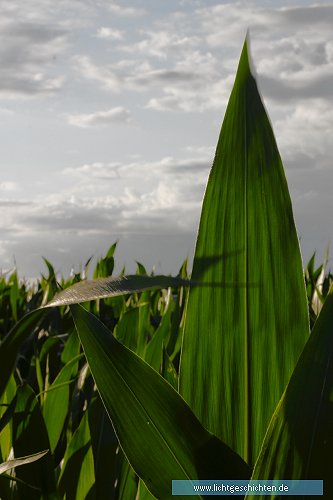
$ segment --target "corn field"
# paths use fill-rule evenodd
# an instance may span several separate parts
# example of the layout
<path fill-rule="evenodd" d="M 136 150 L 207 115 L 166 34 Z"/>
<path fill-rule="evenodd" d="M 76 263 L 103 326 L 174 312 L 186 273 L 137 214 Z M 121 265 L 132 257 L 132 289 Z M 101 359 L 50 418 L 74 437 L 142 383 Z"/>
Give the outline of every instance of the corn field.
<path fill-rule="evenodd" d="M 138 264 L 136 274 L 113 277 L 116 244 L 97 262 L 91 281 L 88 277 L 90 260 L 80 272 L 68 278 L 58 277 L 51 263 L 45 259 L 46 272 L 32 285 L 20 280 L 16 271 L 0 276 L 0 499 L 5 500 L 139 500 L 172 498 L 171 483 L 173 479 L 323 479 L 325 498 L 333 498 L 333 334 L 333 313 L 332 276 L 325 261 L 317 268 L 314 255 L 303 269 L 289 192 L 274 135 L 251 70 L 245 41 L 204 197 L 191 275 L 185 261 L 176 277 L 154 275 Z"/>

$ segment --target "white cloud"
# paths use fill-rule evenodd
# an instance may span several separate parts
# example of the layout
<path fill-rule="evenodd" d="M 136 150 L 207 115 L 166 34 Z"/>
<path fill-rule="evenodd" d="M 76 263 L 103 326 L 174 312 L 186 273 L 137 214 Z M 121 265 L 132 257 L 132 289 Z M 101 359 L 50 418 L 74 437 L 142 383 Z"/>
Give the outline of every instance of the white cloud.
<path fill-rule="evenodd" d="M 250 28 L 252 49 L 255 63 L 264 92 L 267 96 L 282 101 L 307 97 L 322 96 L 332 96 L 332 88 L 330 84 L 333 74 L 331 32 L 333 13 L 333 6 L 316 6 L 285 8 L 265 8 L 239 3 L 208 7 L 197 11 L 202 20 L 202 29 L 206 36 L 207 43 L 215 50 L 222 50 L 226 47 L 238 49 L 235 53 L 237 57 L 246 29 Z"/>
<path fill-rule="evenodd" d="M 90 80 L 95 80 L 101 84 L 104 89 L 110 90 L 114 92 L 120 92 L 123 87 L 123 82 L 124 78 L 120 71 L 115 70 L 114 66 L 98 66 L 92 61 L 90 57 L 80 55 L 75 58 L 76 65 L 78 70 L 82 76 Z"/>
<path fill-rule="evenodd" d="M 93 113 L 80 114 L 68 115 L 67 118 L 69 124 L 77 127 L 84 128 L 92 127 L 97 126 L 105 126 L 112 123 L 127 123 L 130 119 L 130 114 L 129 110 L 123 107 L 119 106 L 105 111 L 97 111 Z"/>
<path fill-rule="evenodd" d="M 150 162 L 138 160 L 127 163 L 119 162 L 96 162 L 75 167 L 64 169 L 62 175 L 66 182 L 66 188 L 54 192 L 36 195 L 29 199 L 0 200 L 1 213 L 0 230 L 4 239 L 16 241 L 28 237 L 41 240 L 50 234 L 55 235 L 62 239 L 65 234 L 74 238 L 85 235 L 127 234 L 144 232 L 154 236 L 162 230 L 164 234 L 180 234 L 185 231 L 194 232 L 197 223 L 201 201 L 211 161 L 209 150 L 195 147 L 191 156 L 181 159 L 166 157 Z M 16 187 L 13 182 L 1 183 L 0 188 L 7 191 Z"/>
<path fill-rule="evenodd" d="M 18 187 L 16 183 L 11 181 L 2 181 L 4 182 L 0 182 L 0 191 L 5 192 L 15 191 L 17 188 Z"/>
<path fill-rule="evenodd" d="M 216 3 L 184 0 L 177 2 L 177 13 L 170 3 L 157 15 L 158 7 L 152 7 L 149 13 L 133 6 L 146 3 L 72 0 L 33 0 L 26 2 L 2 0 L 0 30 L 1 97 L 36 96 L 56 96 L 44 106 L 39 116 L 47 132 L 53 131 L 49 113 L 44 119 L 44 112 L 52 108 L 56 117 L 65 116 L 73 128 L 66 130 L 74 140 L 75 156 L 57 157 L 58 166 L 76 164 L 71 158 L 79 158 L 76 168 L 66 169 L 61 189 L 28 202 L 18 199 L 19 187 L 8 181 L 0 182 L 3 214 L 0 225 L 8 250 L 10 241 L 16 241 L 17 247 L 26 245 L 39 256 L 52 237 L 52 245 L 71 247 L 71 236 L 86 238 L 93 234 L 101 238 L 108 234 L 150 233 L 195 231 L 200 204 L 213 152 L 206 147 L 186 150 L 187 158 L 164 157 L 155 161 L 144 161 L 149 145 L 151 125 L 157 126 L 152 137 L 158 137 L 159 115 L 151 111 L 179 113 L 161 119 L 163 127 L 173 128 L 168 141 L 177 133 L 178 121 L 182 125 L 194 118 L 186 133 L 197 134 L 200 124 L 206 133 L 212 122 L 219 120 L 229 96 L 246 30 L 250 27 L 253 58 L 258 74 L 259 86 L 266 102 L 296 200 L 296 209 L 302 225 L 307 213 L 315 228 L 328 224 L 332 153 L 330 147 L 333 128 L 332 110 L 333 85 L 332 5 L 320 5 L 279 8 L 245 2 Z M 121 160 L 124 127 L 115 127 L 117 134 L 114 144 L 103 140 L 107 133 L 97 127 L 130 119 L 131 105 L 142 122 L 132 153 L 141 154 L 141 159 Z M 92 144 L 81 144 L 74 127 L 91 128 Z M 11 113 L 10 126 L 20 113 L 13 100 L 13 112 L 5 107 L 0 113 Z M 118 106 L 110 109 L 109 92 L 116 94 Z M 28 158 L 38 159 L 40 153 L 31 147 Z M 323 212 L 325 223 L 318 224 L 319 210 Z M 114 145 L 113 155 L 118 161 L 106 161 Z M 104 161 L 93 161 L 97 150 Z M 142 138 L 148 137 L 148 146 L 142 144 Z M 28 114 L 31 108 L 25 108 L 24 122 Z M 44 147 L 43 135 L 37 145 Z M 153 155 L 160 145 L 155 141 Z M 74 113 L 86 109 L 99 111 Z M 179 129 L 179 137 L 184 136 L 184 129 Z M 160 146 L 167 152 L 166 141 Z"/>
<path fill-rule="evenodd" d="M 172 203 L 167 204 L 170 210 L 172 204 L 172 214 L 176 211 L 183 214 L 189 209 L 189 218 L 193 217 L 193 210 L 197 211 L 204 188 L 213 156 L 206 147 L 201 150 L 196 148 L 194 152 L 186 158 L 178 159 L 171 157 L 164 157 L 157 161 L 150 162 L 139 160 L 126 163 L 116 162 L 105 163 L 97 162 L 82 165 L 78 167 L 66 168 L 63 172 L 67 180 L 72 178 L 71 190 L 66 192 L 68 198 L 72 195 L 80 198 L 93 197 L 98 206 L 99 200 L 112 199 L 116 206 L 121 208 L 127 214 L 131 212 L 133 205 L 136 213 L 154 214 L 157 210 L 162 221 L 170 216 L 167 212 L 163 213 L 163 209 L 166 205 L 165 200 L 166 192 Z M 176 228 L 178 224 L 177 217 L 174 222 Z M 135 218 L 130 222 L 136 226 Z"/>
<path fill-rule="evenodd" d="M 329 35 L 331 10 L 319 7 L 291 9 L 265 8 L 239 2 L 199 8 L 188 15 L 173 14 L 148 30 L 140 29 L 131 44 L 127 43 L 116 47 L 123 52 L 139 54 L 135 59 L 121 59 L 117 56 L 109 64 L 97 63 L 88 56 L 77 57 L 78 68 L 83 76 L 98 83 L 105 89 L 115 92 L 149 92 L 150 96 L 146 103 L 146 108 L 161 111 L 204 111 L 208 109 L 221 109 L 226 103 L 233 81 L 239 53 L 247 28 L 251 28 L 254 58 L 259 74 L 259 82 L 268 98 L 283 101 L 294 98 L 313 97 L 315 92 L 329 96 L 332 92 L 331 80 L 333 68 L 332 57 L 333 50 Z M 298 13 L 301 17 L 297 24 L 299 31 L 295 33 L 292 20 Z M 309 21 L 312 15 L 315 20 L 314 26 Z"/>
<path fill-rule="evenodd" d="M 331 156 L 331 141 L 333 126 L 333 112 L 331 107 L 328 107 L 324 101 L 314 99 L 306 104 L 299 104 L 291 109 L 282 120 L 278 120 L 275 124 L 275 128 L 283 159 L 289 168 L 304 169 L 310 168 L 316 171 L 321 168 L 325 167 L 330 168 Z"/>
<path fill-rule="evenodd" d="M 124 36 L 124 32 L 120 30 L 109 28 L 111 27 L 99 27 L 97 31 L 96 37 L 99 38 L 109 40 L 123 40 Z"/>
<path fill-rule="evenodd" d="M 224 81 L 220 79 L 217 69 L 217 60 L 210 52 L 204 53 L 196 50 L 184 55 L 183 59 L 176 59 L 172 67 L 159 68 L 152 66 L 150 61 L 123 59 L 108 65 L 96 65 L 89 56 L 76 57 L 76 62 L 78 70 L 85 78 L 99 82 L 104 89 L 117 93 L 126 91 L 155 94 L 157 96 L 147 99 L 146 108 L 161 110 L 203 111 L 209 109 L 220 109 L 226 104 L 234 77 L 230 75 Z"/>
<path fill-rule="evenodd" d="M 125 7 L 117 3 L 113 2 L 107 2 L 107 7 L 112 14 L 119 17 L 127 17 L 131 18 L 140 17 L 146 14 L 146 10 L 142 8 L 129 7 Z"/>
<path fill-rule="evenodd" d="M 65 169 L 63 173 L 67 187 L 60 191 L 36 196 L 32 200 L 0 201 L 2 216 L 0 222 L 0 232 L 7 241 L 31 238 L 41 240 L 50 234 L 68 240 L 93 234 L 103 236 L 116 233 L 125 235 L 144 232 L 153 236 L 160 233 L 171 234 L 194 233 L 198 219 L 201 201 L 211 161 L 205 148 L 201 150 L 195 148 L 195 156 L 182 159 L 166 157 L 154 162 L 134 161 L 130 163 L 106 163 L 98 162 Z"/>
<path fill-rule="evenodd" d="M 150 56 L 166 60 L 169 57 L 174 57 L 190 49 L 197 47 L 200 43 L 200 39 L 196 36 L 189 36 L 185 34 L 180 34 L 171 29 L 165 30 L 147 31 L 141 31 L 140 34 L 143 39 L 135 43 L 135 49 L 136 53 L 145 55 L 145 57 Z M 121 51 L 132 53 L 133 51 L 133 45 L 124 45 Z"/>

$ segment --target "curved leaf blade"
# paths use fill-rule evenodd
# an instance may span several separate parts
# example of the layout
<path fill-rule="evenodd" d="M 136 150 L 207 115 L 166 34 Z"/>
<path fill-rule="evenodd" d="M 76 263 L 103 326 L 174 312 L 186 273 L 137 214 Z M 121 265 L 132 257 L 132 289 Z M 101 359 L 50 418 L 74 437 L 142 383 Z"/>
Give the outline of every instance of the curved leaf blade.
<path fill-rule="evenodd" d="M 11 460 L 9 460 L 5 462 L 0 464 L 0 474 L 1 474 L 7 471 L 22 465 L 29 464 L 43 457 L 50 450 L 45 450 L 41 452 Z"/>
<path fill-rule="evenodd" d="M 117 436 L 125 454 L 135 471 L 144 481 L 151 492 L 160 499 L 171 498 L 171 479 L 189 479 L 213 477 L 249 477 L 250 469 L 230 448 L 206 431 L 177 392 L 153 369 L 145 362 L 115 339 L 107 328 L 94 316 L 78 305 L 70 307 L 85 354 L 103 402 L 114 426 Z"/>
<path fill-rule="evenodd" d="M 333 287 L 325 302 L 309 339 L 299 360 L 284 394 L 275 412 L 266 435 L 253 475 L 253 479 L 323 479 L 325 498 L 333 498 L 332 454 L 333 444 L 333 406 L 332 402 L 333 382 Z"/>
<path fill-rule="evenodd" d="M 153 276 L 129 275 L 127 276 L 101 278 L 93 280 L 88 280 L 82 281 L 58 293 L 52 300 L 47 303 L 44 307 L 50 307 L 74 304 L 87 301 L 111 297 L 149 290 L 190 285 L 188 281 L 180 278 L 168 276 Z"/>

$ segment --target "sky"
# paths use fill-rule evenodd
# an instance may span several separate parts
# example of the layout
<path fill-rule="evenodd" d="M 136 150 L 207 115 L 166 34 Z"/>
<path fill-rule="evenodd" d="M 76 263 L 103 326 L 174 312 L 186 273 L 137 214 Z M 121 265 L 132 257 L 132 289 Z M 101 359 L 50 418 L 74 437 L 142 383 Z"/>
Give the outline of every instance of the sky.
<path fill-rule="evenodd" d="M 117 0 L 0 0 L 0 142 L 0 207 L 0 271 L 4 272 L 16 265 L 21 277 L 35 277 L 46 271 L 43 256 L 52 262 L 57 272 L 66 276 L 73 269 L 77 272 L 92 255 L 95 260 L 104 254 L 113 242 L 117 241 L 116 272 L 125 265 L 128 272 L 134 272 L 137 260 L 156 273 L 177 273 L 184 259 L 193 255 L 202 200 L 220 129 L 247 29 L 251 30 L 251 51 L 259 88 L 271 120 L 286 172 L 304 263 L 316 250 L 319 264 L 333 235 L 333 147 L 333 35 L 333 4 L 325 2 L 285 1 L 228 2 L 211 0 Z"/>

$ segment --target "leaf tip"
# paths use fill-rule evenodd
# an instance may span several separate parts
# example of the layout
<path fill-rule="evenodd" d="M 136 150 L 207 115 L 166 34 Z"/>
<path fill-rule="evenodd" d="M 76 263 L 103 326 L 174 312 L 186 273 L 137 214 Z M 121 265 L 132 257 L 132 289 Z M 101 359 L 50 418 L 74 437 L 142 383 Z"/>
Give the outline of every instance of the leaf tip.
<path fill-rule="evenodd" d="M 249 73 L 254 77 L 256 77 L 256 72 L 251 53 L 251 43 L 250 30 L 248 27 L 246 34 L 241 54 L 240 59 L 238 70 L 241 68 L 245 71 L 243 72 Z"/>

